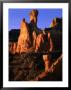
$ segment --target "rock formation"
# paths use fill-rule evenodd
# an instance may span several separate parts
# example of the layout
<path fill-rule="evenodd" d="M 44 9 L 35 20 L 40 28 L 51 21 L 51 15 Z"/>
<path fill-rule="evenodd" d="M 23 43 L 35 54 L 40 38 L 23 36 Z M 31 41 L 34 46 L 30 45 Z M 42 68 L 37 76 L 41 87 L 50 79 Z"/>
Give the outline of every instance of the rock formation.
<path fill-rule="evenodd" d="M 30 21 L 29 26 L 32 38 L 31 36 L 31 38 L 33 41 L 33 46 L 35 47 L 36 42 L 36 38 L 38 34 L 37 21 L 38 15 L 38 11 L 35 9 L 34 9 L 29 13 L 30 17 Z"/>
<path fill-rule="evenodd" d="M 24 18 L 21 22 L 20 29 L 21 30 L 17 30 L 20 32 L 14 31 L 10 31 L 9 36 L 10 37 L 9 40 L 9 53 L 10 51 L 9 56 L 9 80 L 16 81 L 25 81 L 36 80 L 40 80 L 38 79 L 43 80 L 45 77 L 47 81 L 50 80 L 62 80 L 62 61 L 61 63 L 62 59 L 62 55 L 59 61 L 59 59 L 56 59 L 61 55 L 62 51 L 60 52 L 54 52 L 56 53 L 51 52 L 53 50 L 51 49 L 58 50 L 62 50 L 62 20 L 57 18 L 52 21 L 51 26 L 51 27 L 46 29 L 46 31 L 43 31 L 43 32 L 38 30 L 37 25 L 38 11 L 34 9 L 30 13 L 30 23 L 27 23 Z M 54 68 L 55 64 L 57 66 L 58 66 L 55 72 Z M 47 51 L 50 51 L 49 55 L 47 52 Z M 29 53 L 22 53 L 24 52 L 31 52 Z M 54 74 L 50 71 L 53 71 L 54 69 Z M 14 37 L 15 36 L 17 37 Z"/>
<path fill-rule="evenodd" d="M 9 51 L 11 54 L 15 54 L 16 52 L 17 46 L 17 42 L 9 42 Z"/>
<path fill-rule="evenodd" d="M 54 18 L 50 25 L 51 28 L 58 27 L 58 28 L 62 26 L 62 19 L 60 18 Z M 62 29 L 61 27 L 60 29 Z"/>
<path fill-rule="evenodd" d="M 48 51 L 52 51 L 53 49 L 53 43 L 51 37 L 50 32 L 46 33 L 45 32 L 44 30 L 43 33 L 38 35 L 36 39 L 36 46 L 35 51 L 39 51 L 43 52 L 44 50 L 44 52 Z"/>
<path fill-rule="evenodd" d="M 30 49 L 30 44 L 31 44 L 30 40 L 29 31 L 28 25 L 25 20 L 24 18 L 21 23 L 20 30 L 20 34 L 18 39 L 17 50 L 16 52 L 20 53 L 25 52 L 29 47 Z"/>
<path fill-rule="evenodd" d="M 38 18 L 38 11 L 37 10 L 33 10 L 30 12 L 30 23 L 27 23 L 26 21 L 23 22 L 25 23 L 25 27 L 23 25 L 24 25 L 24 24 L 22 24 L 22 21 L 21 24 L 23 26 L 23 30 L 20 28 L 20 30 L 12 30 L 9 32 L 9 40 L 11 42 L 11 45 L 8 46 L 11 46 L 9 51 L 13 52 L 13 49 L 11 49 L 11 48 L 13 48 L 13 46 L 14 44 L 13 43 L 16 43 L 17 45 L 14 46 L 18 46 L 16 47 L 17 49 L 16 51 L 14 51 L 15 52 L 17 51 L 17 52 L 23 52 L 27 50 L 29 50 L 30 51 L 30 48 L 34 47 L 34 49 L 37 48 L 37 46 L 41 46 L 39 45 L 40 42 L 37 42 L 40 41 L 40 36 L 42 38 L 41 36 L 43 36 L 43 35 L 41 35 L 43 33 L 40 30 L 38 30 L 38 28 L 37 28 L 37 18 Z M 57 50 L 59 49 L 59 50 L 62 49 L 62 19 L 61 18 L 55 18 L 55 19 L 53 19 L 52 23 L 51 23 L 51 25 L 50 25 L 51 27 L 50 28 L 45 28 L 45 32 L 48 33 L 48 30 L 51 33 L 51 37 L 54 45 L 54 49 Z M 25 42 L 25 44 L 24 44 L 23 39 L 25 39 L 25 38 L 28 40 Z M 19 45 L 21 46 L 21 48 L 23 47 L 23 49 L 19 49 Z M 24 46 L 27 45 L 26 48 Z M 21 42 L 22 46 L 20 45 Z M 22 33 L 22 31 L 24 32 Z M 25 33 L 24 35 L 23 33 Z M 26 33 L 28 34 L 26 35 Z M 24 30 L 26 30 L 24 31 Z M 25 36 L 25 38 L 24 37 Z M 26 37 L 27 36 L 27 38 Z M 37 36 L 39 36 L 37 37 Z M 23 38 L 21 39 L 21 38 Z M 26 32 L 25 32 L 26 31 Z M 25 36 L 26 35 L 26 36 Z M 15 37 L 14 36 L 15 36 Z M 56 37 L 56 38 L 55 38 Z M 39 39 L 38 39 L 39 38 Z M 22 41 L 21 40 L 22 40 Z M 28 41 L 28 42 L 27 42 Z M 22 42 L 23 42 L 23 43 Z M 28 44 L 29 43 L 29 44 Z M 24 44 L 24 45 L 23 44 Z M 38 44 L 38 45 L 37 45 Z M 25 49 L 24 49 L 25 48 Z M 23 49 L 24 49 L 24 50 Z M 33 51 L 34 51 L 34 50 Z"/>
<path fill-rule="evenodd" d="M 37 21 L 38 11 L 36 10 L 32 10 L 30 13 L 30 23 L 28 24 L 25 20 L 25 19 L 22 20 L 20 30 L 20 34 L 18 38 L 17 48 L 16 52 L 18 53 L 27 52 L 31 47 L 35 47 L 35 43 L 37 35 L 36 35 L 38 31 L 37 28 Z"/>
<path fill-rule="evenodd" d="M 17 47 L 17 43 L 20 32 L 20 30 L 18 29 L 11 29 L 13 30 L 9 31 L 9 51 L 11 54 L 15 54 L 16 52 Z"/>

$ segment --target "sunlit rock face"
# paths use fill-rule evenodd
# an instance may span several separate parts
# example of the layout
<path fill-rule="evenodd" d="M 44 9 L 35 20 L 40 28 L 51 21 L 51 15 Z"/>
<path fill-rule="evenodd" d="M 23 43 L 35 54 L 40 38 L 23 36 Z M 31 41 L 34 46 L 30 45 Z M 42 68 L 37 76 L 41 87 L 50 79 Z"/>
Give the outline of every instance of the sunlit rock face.
<path fill-rule="evenodd" d="M 28 24 L 25 20 L 25 19 L 22 20 L 20 30 L 20 34 L 18 38 L 17 50 L 15 51 L 18 53 L 27 52 L 28 50 L 29 49 L 34 46 L 35 47 L 36 33 L 34 30 L 34 27 L 36 28 L 37 26 L 37 17 L 38 13 L 37 10 L 32 10 L 30 13 L 30 23 Z M 28 26 L 32 25 L 31 26 L 31 27 Z M 33 30 L 31 30 L 32 28 Z M 32 42 L 33 42 L 33 43 L 32 44 Z"/>
<path fill-rule="evenodd" d="M 20 52 L 25 52 L 29 47 L 30 49 L 30 44 L 31 44 L 30 40 L 29 31 L 28 25 L 25 20 L 24 18 L 21 23 L 20 32 L 20 34 L 18 38 L 17 51 L 16 52 L 20 53 L 18 52 L 22 53 Z"/>
<path fill-rule="evenodd" d="M 58 27 L 58 28 L 62 26 L 62 19 L 60 18 L 54 18 L 50 25 L 51 29 L 53 27 Z"/>
<path fill-rule="evenodd" d="M 50 32 L 46 33 L 44 30 L 43 33 L 39 34 L 36 39 L 36 46 L 35 51 L 42 51 L 40 52 L 52 51 L 53 49 L 53 42 L 52 41 Z"/>
<path fill-rule="evenodd" d="M 14 42 L 14 40 L 11 40 L 12 42 L 10 46 L 10 49 L 9 50 L 11 53 L 15 54 L 15 53 L 22 53 L 22 52 L 26 52 L 32 50 L 30 48 L 34 47 L 35 48 L 36 45 L 35 45 L 36 43 L 35 42 L 36 42 L 36 38 L 38 33 L 38 28 L 37 28 L 37 17 L 38 17 L 38 11 L 36 9 L 34 9 L 29 13 L 29 16 L 30 16 L 30 22 L 28 23 L 25 21 L 25 19 L 24 19 L 21 21 L 21 24 L 20 24 L 20 30 L 19 31 L 20 31 L 19 35 L 17 35 L 17 39 L 16 39 L 17 44 L 16 45 L 13 43 Z M 11 34 L 10 36 L 12 36 L 12 39 L 14 39 L 15 37 L 12 36 Z M 16 33 L 16 34 L 18 34 Z M 13 49 L 13 48 L 15 48 Z M 13 50 L 15 50 L 13 51 Z M 16 35 L 15 36 L 16 36 Z M 14 53 L 13 53 L 14 52 Z"/>
<path fill-rule="evenodd" d="M 30 22 L 32 22 L 36 24 L 37 24 L 37 20 L 38 12 L 36 9 L 34 9 L 29 13 L 30 15 Z"/>
<path fill-rule="evenodd" d="M 20 26 L 20 30 L 12 30 L 10 31 L 9 40 L 11 43 L 11 45 L 9 45 L 9 52 L 14 53 L 12 54 L 26 52 L 30 51 L 28 52 L 32 51 L 33 48 L 35 49 L 33 51 L 36 51 L 38 49 L 39 51 L 42 50 L 40 51 L 45 50 L 42 48 L 46 48 L 44 49 L 47 50 L 51 47 L 49 47 L 50 45 L 50 43 L 48 43 L 48 40 L 44 40 L 43 36 L 44 38 L 43 32 L 40 32 L 43 30 L 39 30 L 39 27 L 38 29 L 37 25 L 38 11 L 34 9 L 35 10 L 33 10 L 29 13 L 30 17 L 30 21 L 28 24 L 25 20 L 25 19 L 22 20 Z M 62 38 L 62 19 L 60 18 L 54 18 L 52 22 L 51 23 L 50 28 L 45 29 L 46 32 L 47 30 L 46 34 L 49 34 L 48 33 L 48 30 L 51 34 L 51 38 L 53 42 L 54 51 L 55 50 L 60 50 L 62 46 L 62 40 L 61 42 Z M 46 39 L 48 39 L 48 35 L 46 36 Z"/>
<path fill-rule="evenodd" d="M 52 24 L 51 22 L 50 27 L 55 27 L 57 24 L 56 19 L 57 18 L 53 19 Z"/>

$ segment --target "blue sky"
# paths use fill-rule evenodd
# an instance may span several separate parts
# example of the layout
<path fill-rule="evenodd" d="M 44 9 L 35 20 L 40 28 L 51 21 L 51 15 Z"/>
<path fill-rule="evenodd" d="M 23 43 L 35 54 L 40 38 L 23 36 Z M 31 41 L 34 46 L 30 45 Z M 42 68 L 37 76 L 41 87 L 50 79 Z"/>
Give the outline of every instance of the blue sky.
<path fill-rule="evenodd" d="M 44 29 L 46 26 L 48 28 L 50 25 L 53 19 L 57 17 L 61 18 L 62 16 L 62 9 L 37 9 L 39 12 L 38 19 L 38 23 L 37 24 L 38 28 L 40 28 Z M 8 23 L 9 27 L 9 30 L 14 29 L 19 29 L 20 28 L 20 24 L 22 19 L 25 18 L 28 23 L 30 22 L 29 12 L 33 9 L 9 9 L 9 13 L 8 11 L 9 15 L 9 25 Z"/>

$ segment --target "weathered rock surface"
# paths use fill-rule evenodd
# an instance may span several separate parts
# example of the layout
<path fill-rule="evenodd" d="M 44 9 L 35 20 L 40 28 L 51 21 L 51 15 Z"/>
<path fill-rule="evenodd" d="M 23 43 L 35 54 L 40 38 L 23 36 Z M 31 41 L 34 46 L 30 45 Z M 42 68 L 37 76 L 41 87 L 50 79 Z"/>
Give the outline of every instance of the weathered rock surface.
<path fill-rule="evenodd" d="M 42 55 L 44 54 L 38 53 L 21 53 L 23 54 L 19 54 L 11 55 L 10 53 L 9 60 L 9 80 L 12 81 L 33 81 L 31 80 L 36 81 L 37 80 L 36 77 L 41 76 L 42 78 L 37 79 L 40 80 L 45 81 L 43 80 L 47 81 L 52 80 L 53 81 L 54 80 L 58 80 L 58 81 L 62 80 L 62 62 L 60 59 L 57 63 L 56 61 L 56 65 L 53 66 L 55 67 L 52 67 L 52 70 L 55 70 L 53 72 L 45 73 L 44 68 L 45 70 L 44 65 L 44 63 L 42 59 Z M 52 65 L 57 59 L 59 55 L 60 54 L 56 54 L 51 56 L 52 58 L 50 62 L 51 64 L 51 67 Z"/>
<path fill-rule="evenodd" d="M 29 33 L 29 29 L 28 25 L 25 20 L 26 19 L 22 20 L 20 30 L 20 34 L 18 39 L 17 50 L 16 52 L 19 53 L 26 52 L 27 49 L 30 48 L 31 42 Z"/>
<path fill-rule="evenodd" d="M 44 62 L 40 59 L 42 59 L 42 56 L 37 54 L 30 54 L 32 53 L 26 54 L 28 53 L 22 53 L 24 54 L 19 55 L 21 54 L 13 55 L 14 56 L 10 55 L 9 60 L 10 60 L 9 63 L 10 64 L 9 69 L 10 73 L 9 71 L 10 79 L 11 80 L 19 80 L 26 81 L 24 80 L 28 81 L 26 80 L 31 80 L 35 78 L 41 71 L 41 67 L 44 68 L 44 66 L 42 62 Z"/>

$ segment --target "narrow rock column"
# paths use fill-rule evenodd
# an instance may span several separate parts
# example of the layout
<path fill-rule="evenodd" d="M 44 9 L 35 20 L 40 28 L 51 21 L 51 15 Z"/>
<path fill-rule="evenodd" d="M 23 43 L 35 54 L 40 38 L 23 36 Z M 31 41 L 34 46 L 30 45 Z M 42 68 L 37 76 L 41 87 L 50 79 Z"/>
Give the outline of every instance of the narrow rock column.
<path fill-rule="evenodd" d="M 29 31 L 28 25 L 25 20 L 24 18 L 21 23 L 20 32 L 19 38 L 18 39 L 17 52 L 19 53 L 26 52 L 29 47 L 30 47 L 30 42 L 31 44 L 30 40 Z"/>

